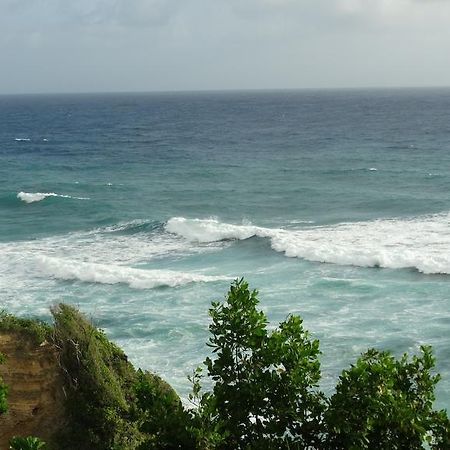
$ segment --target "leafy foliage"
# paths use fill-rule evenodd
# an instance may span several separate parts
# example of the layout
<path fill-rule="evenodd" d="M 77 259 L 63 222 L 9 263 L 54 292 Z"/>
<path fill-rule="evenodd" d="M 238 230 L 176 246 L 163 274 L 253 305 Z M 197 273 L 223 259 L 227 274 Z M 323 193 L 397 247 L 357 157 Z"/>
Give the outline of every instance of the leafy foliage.
<path fill-rule="evenodd" d="M 338 383 L 335 394 L 331 397 L 325 417 L 328 428 L 330 449 L 342 449 L 357 448 L 421 449 L 426 441 L 433 448 L 450 448 L 449 422 L 444 411 L 433 411 L 432 406 L 434 399 L 434 387 L 440 379 L 439 375 L 431 375 L 430 370 L 434 368 L 435 361 L 430 347 L 422 346 L 420 356 L 413 356 L 410 361 L 406 354 L 397 361 L 389 352 L 382 352 L 372 349 L 363 354 L 351 368 L 343 371 Z"/>
<path fill-rule="evenodd" d="M 334 395 L 327 399 L 318 389 L 320 379 L 319 342 L 310 337 L 299 316 L 291 315 L 275 329 L 269 329 L 266 315 L 258 309 L 257 291 L 250 291 L 247 283 L 243 279 L 233 282 L 224 302 L 213 302 L 209 313 L 211 318 L 209 346 L 213 352 L 192 375 L 193 390 L 190 399 L 196 407 L 186 411 L 174 390 L 158 376 L 133 368 L 122 351 L 75 309 L 62 304 L 52 310 L 56 322 L 53 328 L 38 321 L 19 319 L 0 312 L 0 329 L 28 334 L 37 344 L 50 339 L 59 350 L 60 366 L 66 376 L 67 409 L 69 420 L 55 447 L 59 450 L 176 450 L 286 449 L 355 450 L 373 449 L 412 450 L 421 449 L 446 450 L 450 449 L 450 422 L 445 411 L 433 410 L 434 390 L 440 376 L 433 374 L 435 361 L 430 347 L 422 347 L 419 355 L 397 359 L 387 352 L 370 349 L 340 376 Z M 12 450 L 46 449 L 45 444 L 37 438 L 15 438 L 10 443 Z M 7 388 L 0 379 L 0 413 L 6 410 Z"/>
<path fill-rule="evenodd" d="M 47 448 L 46 443 L 36 437 L 28 436 L 30 437 L 12 437 L 9 443 L 10 445 L 10 450 L 46 450 Z"/>
<path fill-rule="evenodd" d="M 0 376 L 0 414 L 6 413 L 7 409 L 7 397 L 8 389 L 7 385 L 3 382 L 2 378 Z M 0 353 L 0 364 L 4 363 L 6 358 L 5 358 L 3 354 Z"/>
<path fill-rule="evenodd" d="M 212 319 L 210 345 L 215 356 L 204 361 L 208 376 L 213 382 L 212 391 L 202 392 L 202 368 L 196 369 L 191 378 L 193 389 L 191 400 L 199 407 L 191 413 L 192 423 L 191 430 L 200 449 L 328 449 L 332 450 L 395 449 L 411 450 L 427 448 L 446 450 L 450 448 L 450 424 L 446 412 L 433 410 L 434 388 L 440 377 L 431 374 L 434 364 L 431 347 L 421 347 L 421 355 L 410 358 L 406 355 L 397 360 L 390 353 L 370 349 L 349 369 L 343 371 L 336 388 L 336 393 L 328 400 L 317 390 L 320 374 L 318 341 L 310 339 L 299 316 L 290 316 L 270 333 L 267 329 L 267 319 L 263 312 L 257 310 L 257 291 L 249 291 L 247 283 L 241 279 L 233 283 L 224 303 L 213 303 L 209 313 Z"/>
<path fill-rule="evenodd" d="M 247 283 L 242 279 L 234 281 L 224 303 L 213 303 L 210 312 L 212 322 L 210 329 L 212 336 L 208 344 L 216 356 L 213 360 L 208 357 L 204 362 L 208 375 L 214 383 L 212 392 L 201 393 L 201 369 L 196 371 L 192 379 L 194 386 L 192 400 L 199 403 L 198 413 L 193 413 L 197 431 L 197 438 L 204 442 L 200 445 L 228 449 L 259 448 L 279 448 L 297 446 L 302 449 L 319 443 L 318 429 L 323 409 L 323 395 L 315 390 L 320 379 L 319 344 L 317 340 L 311 340 L 299 317 L 291 316 L 271 333 L 267 329 L 267 319 L 264 313 L 257 310 L 257 291 L 250 292 Z M 199 433 L 200 426 L 207 425 L 207 432 Z"/>

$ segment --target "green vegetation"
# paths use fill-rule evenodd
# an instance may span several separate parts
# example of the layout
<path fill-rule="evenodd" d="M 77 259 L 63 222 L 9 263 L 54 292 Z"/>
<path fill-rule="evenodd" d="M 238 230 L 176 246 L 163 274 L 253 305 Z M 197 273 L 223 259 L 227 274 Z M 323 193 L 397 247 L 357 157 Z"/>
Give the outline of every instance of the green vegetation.
<path fill-rule="evenodd" d="M 47 448 L 46 444 L 38 438 L 29 436 L 30 437 L 16 437 L 11 438 L 10 443 L 10 450 L 46 450 Z"/>
<path fill-rule="evenodd" d="M 70 427 L 64 431 L 59 440 L 59 449 L 82 449 L 111 450 L 167 448 L 183 448 L 178 440 L 184 438 L 170 430 L 170 426 L 182 420 L 183 411 L 178 396 L 168 384 L 158 377 L 149 373 L 135 370 L 121 349 L 107 339 L 102 331 L 98 330 L 73 307 L 62 304 L 52 310 L 55 321 L 55 344 L 59 347 L 61 354 L 61 364 L 67 376 L 68 388 L 67 410 L 70 416 Z M 177 430 L 183 430 L 182 421 Z"/>
<path fill-rule="evenodd" d="M 237 280 L 231 287 L 224 303 L 213 303 L 209 313 L 212 319 L 210 330 L 212 335 L 209 344 L 215 356 L 204 361 L 207 372 L 213 383 L 212 392 L 201 393 L 202 369 L 197 369 L 192 377 L 193 391 L 191 398 L 199 406 L 191 413 L 198 449 L 302 449 L 309 448 L 334 450 L 347 449 L 423 449 L 425 445 L 441 450 L 450 448 L 450 424 L 445 411 L 433 411 L 434 387 L 440 378 L 430 374 L 435 362 L 429 347 L 422 347 L 420 356 L 413 356 L 411 361 L 406 354 L 397 361 L 390 353 L 371 349 L 359 358 L 356 364 L 342 373 L 333 396 L 328 399 L 316 388 L 320 377 L 319 342 L 311 339 L 298 316 L 290 316 L 272 332 L 267 332 L 267 319 L 263 312 L 257 310 L 257 291 L 250 292 L 245 280 Z"/>
<path fill-rule="evenodd" d="M 6 412 L 7 410 L 7 397 L 8 389 L 7 385 L 3 382 L 2 378 L 0 376 L 0 415 Z M 0 353 L 0 364 L 4 363 L 5 359 L 4 355 Z"/>
<path fill-rule="evenodd" d="M 320 378 L 319 345 L 318 340 L 311 340 L 307 331 L 303 329 L 302 322 L 298 316 L 291 316 L 272 332 L 267 331 L 267 319 L 263 312 L 256 310 L 257 300 L 256 291 L 250 292 L 247 283 L 241 280 L 232 285 L 225 303 L 213 303 L 210 312 L 212 322 L 210 329 L 212 336 L 208 344 L 216 355 L 215 359 L 207 358 L 204 363 L 208 374 L 214 382 L 213 391 L 200 395 L 201 370 L 197 371 L 194 377 L 194 400 L 199 399 L 199 409 L 193 414 L 195 419 L 207 424 L 211 435 L 217 434 L 215 441 L 219 448 L 235 449 L 244 448 L 293 448 L 294 443 L 298 448 L 315 447 L 321 442 L 317 433 L 324 407 L 324 396 L 315 389 Z"/>
<path fill-rule="evenodd" d="M 440 377 L 430 374 L 435 362 L 430 347 L 423 346 L 420 356 L 413 356 L 411 360 L 405 354 L 398 360 L 388 353 L 370 349 L 358 359 L 355 365 L 342 373 L 336 388 L 336 393 L 331 397 L 324 421 L 329 427 L 329 441 L 333 449 L 365 448 L 375 442 L 378 448 L 394 448 L 421 449 L 425 441 L 431 444 L 431 448 L 446 449 L 450 448 L 448 420 L 444 411 L 433 411 L 432 406 L 434 399 L 434 388 Z"/>
<path fill-rule="evenodd" d="M 51 339 L 52 331 L 52 327 L 46 323 L 37 319 L 27 319 L 19 318 L 4 311 L 0 311 L 0 331 L 9 332 L 16 332 L 29 337 L 37 344 L 40 344 L 45 341 Z"/>
<path fill-rule="evenodd" d="M 48 447 L 60 450 L 172 450 L 176 449 L 195 450 L 311 449 L 326 450 L 402 449 L 407 450 L 423 449 L 448 450 L 450 446 L 450 422 L 445 411 L 433 410 L 434 390 L 440 376 L 433 373 L 435 361 L 430 347 L 423 346 L 418 355 L 396 359 L 388 352 L 370 349 L 340 376 L 334 394 L 328 398 L 319 389 L 320 377 L 319 342 L 311 337 L 299 316 L 291 315 L 276 328 L 270 328 L 265 314 L 257 309 L 257 291 L 251 291 L 243 279 L 233 282 L 224 302 L 212 302 L 209 346 L 213 354 L 192 375 L 193 390 L 190 399 L 195 407 L 184 409 L 176 392 L 157 375 L 134 369 L 123 352 L 74 308 L 62 304 L 53 309 L 54 327 L 38 322 L 15 318 L 4 313 L 0 317 L 0 329 L 24 332 L 36 342 L 51 341 L 58 350 L 61 369 L 65 376 L 66 408 L 68 424 Z M 13 438 L 10 445 L 12 450 L 45 449 L 44 443 L 36 438 Z M 6 387 L 0 381 L 0 412 L 6 408 Z"/>

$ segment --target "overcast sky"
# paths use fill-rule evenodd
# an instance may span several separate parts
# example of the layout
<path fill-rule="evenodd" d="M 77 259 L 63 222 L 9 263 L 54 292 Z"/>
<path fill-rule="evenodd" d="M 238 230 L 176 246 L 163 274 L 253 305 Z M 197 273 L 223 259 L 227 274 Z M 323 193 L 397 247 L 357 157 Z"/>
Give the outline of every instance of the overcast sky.
<path fill-rule="evenodd" d="M 450 86 L 450 0 L 74 0 L 0 0 L 0 93 L 190 90 L 207 89 L 316 88 L 383 86 Z"/>

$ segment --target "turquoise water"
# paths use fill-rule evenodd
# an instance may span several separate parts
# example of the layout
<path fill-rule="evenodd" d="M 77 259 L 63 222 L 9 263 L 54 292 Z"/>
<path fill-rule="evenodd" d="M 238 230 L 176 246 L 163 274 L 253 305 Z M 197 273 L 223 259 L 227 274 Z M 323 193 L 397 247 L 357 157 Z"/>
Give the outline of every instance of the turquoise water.
<path fill-rule="evenodd" d="M 45 96 L 0 96 L 0 306 L 14 313 L 49 318 L 49 307 L 61 301 L 77 305 L 126 350 L 134 364 L 160 373 L 185 397 L 190 387 L 185 377 L 207 354 L 209 302 L 222 298 L 233 278 L 243 276 L 260 292 L 261 305 L 274 325 L 291 313 L 301 314 L 308 329 L 321 341 L 324 390 L 330 391 L 340 371 L 369 346 L 392 350 L 396 354 L 416 351 L 421 343 L 433 344 L 443 378 L 438 387 L 438 407 L 450 406 L 450 119 L 450 90 L 353 90 L 344 91 L 313 91 Z"/>

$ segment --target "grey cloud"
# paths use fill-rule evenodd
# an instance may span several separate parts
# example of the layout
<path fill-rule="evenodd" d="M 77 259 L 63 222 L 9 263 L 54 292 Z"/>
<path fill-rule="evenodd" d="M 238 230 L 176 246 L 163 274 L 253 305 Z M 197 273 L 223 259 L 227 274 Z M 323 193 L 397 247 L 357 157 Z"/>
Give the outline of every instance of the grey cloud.
<path fill-rule="evenodd" d="M 128 90 L 159 90 L 184 89 L 332 87 L 407 85 L 448 85 L 450 78 L 450 28 L 450 0 L 79 0 L 75 3 L 64 0 L 0 0 L 0 53 L 2 57 L 2 70 L 0 74 L 0 92 L 6 92 Z"/>
<path fill-rule="evenodd" d="M 138 26 L 156 26 L 166 24 L 182 3 L 182 0 L 79 0 L 72 2 L 65 0 L 36 0 L 32 1 L 20 0 L 3 0 L 0 4 L 0 16 L 5 21 L 13 21 L 18 24 L 30 24 L 34 21 L 40 24 L 63 25 L 71 24 L 80 25 L 101 25 Z"/>

